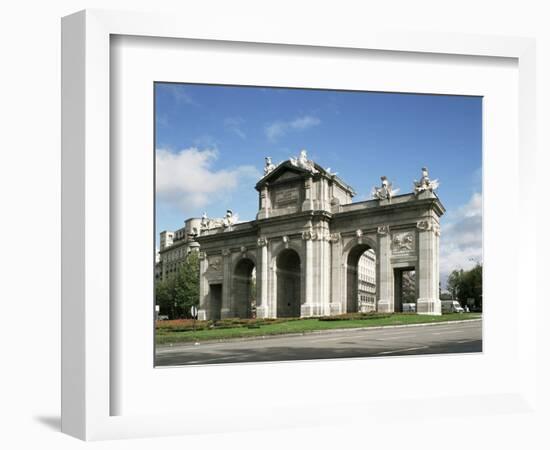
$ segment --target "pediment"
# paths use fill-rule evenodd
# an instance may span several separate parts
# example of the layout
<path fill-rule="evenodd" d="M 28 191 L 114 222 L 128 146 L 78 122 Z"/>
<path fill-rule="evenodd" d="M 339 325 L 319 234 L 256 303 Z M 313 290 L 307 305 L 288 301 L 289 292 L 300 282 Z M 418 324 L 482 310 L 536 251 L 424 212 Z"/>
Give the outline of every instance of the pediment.
<path fill-rule="evenodd" d="M 287 162 L 282 163 L 275 169 L 270 173 L 262 178 L 258 183 L 256 187 L 258 190 L 262 186 L 267 183 L 272 184 L 279 182 L 287 181 L 298 180 L 311 173 L 307 171 L 298 167 L 293 166 Z"/>

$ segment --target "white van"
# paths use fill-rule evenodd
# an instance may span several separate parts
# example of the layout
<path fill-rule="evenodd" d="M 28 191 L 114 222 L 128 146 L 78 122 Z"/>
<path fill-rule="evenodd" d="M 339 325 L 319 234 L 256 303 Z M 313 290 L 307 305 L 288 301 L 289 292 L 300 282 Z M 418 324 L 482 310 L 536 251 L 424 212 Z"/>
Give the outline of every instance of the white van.
<path fill-rule="evenodd" d="M 444 313 L 464 313 L 464 309 L 463 309 L 458 301 L 454 300 L 441 300 L 441 312 Z"/>

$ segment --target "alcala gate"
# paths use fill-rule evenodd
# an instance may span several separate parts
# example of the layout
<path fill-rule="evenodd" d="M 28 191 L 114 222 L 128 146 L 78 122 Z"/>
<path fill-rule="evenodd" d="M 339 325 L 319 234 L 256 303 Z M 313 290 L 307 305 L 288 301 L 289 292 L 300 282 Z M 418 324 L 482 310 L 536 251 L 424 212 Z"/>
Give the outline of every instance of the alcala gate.
<path fill-rule="evenodd" d="M 360 256 L 370 248 L 376 253 L 376 311 L 381 312 L 401 311 L 400 279 L 404 271 L 414 270 L 416 279 L 416 311 L 420 314 L 441 315 L 439 292 L 439 246 L 440 232 L 439 219 L 445 210 L 435 192 L 438 182 L 429 179 L 427 169 L 422 168 L 422 178 L 414 183 L 414 192 L 396 196 L 387 178 L 383 177 L 381 186 L 373 189 L 373 200 L 351 202 L 355 191 L 338 177 L 307 158 L 306 152 L 302 151 L 299 157 L 274 165 L 266 158 L 265 176 L 255 185 L 259 193 L 259 210 L 256 220 L 234 224 L 229 211 L 225 219 L 216 221 L 203 217 L 200 235 L 197 240 L 200 244 L 200 320 L 233 317 L 251 317 L 253 307 L 249 295 L 254 268 L 256 276 L 256 317 L 263 318 L 333 315 L 357 311 L 357 268 Z"/>

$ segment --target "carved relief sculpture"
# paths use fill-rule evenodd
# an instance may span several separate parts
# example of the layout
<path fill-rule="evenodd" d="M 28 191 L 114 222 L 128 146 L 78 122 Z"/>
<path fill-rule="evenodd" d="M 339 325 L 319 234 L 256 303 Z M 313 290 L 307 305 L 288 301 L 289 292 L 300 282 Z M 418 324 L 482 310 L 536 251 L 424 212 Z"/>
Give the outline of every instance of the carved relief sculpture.
<path fill-rule="evenodd" d="M 392 248 L 392 252 L 397 253 L 409 252 L 414 250 L 414 238 L 413 233 L 409 232 L 405 232 L 401 233 L 396 233 L 393 235 L 391 247 Z"/>
<path fill-rule="evenodd" d="M 222 260 L 221 262 L 221 257 L 217 256 L 212 256 L 211 258 L 210 256 L 208 260 L 209 264 L 208 269 L 209 271 L 218 272 L 221 270 Z"/>

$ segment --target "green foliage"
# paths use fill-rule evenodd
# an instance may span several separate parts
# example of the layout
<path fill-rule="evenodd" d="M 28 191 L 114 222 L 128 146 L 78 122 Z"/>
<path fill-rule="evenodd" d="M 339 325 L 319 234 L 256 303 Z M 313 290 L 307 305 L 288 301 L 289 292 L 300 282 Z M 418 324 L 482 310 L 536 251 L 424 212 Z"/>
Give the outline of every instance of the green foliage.
<path fill-rule="evenodd" d="M 467 299 L 474 299 L 474 303 L 476 308 L 482 309 L 482 265 L 478 262 L 475 267 L 466 271 L 462 269 L 453 271 L 448 278 L 447 288 L 451 294 L 453 299 L 458 299 L 463 306 L 467 304 Z"/>
<path fill-rule="evenodd" d="M 331 316 L 323 316 L 318 318 L 319 321 L 329 321 L 327 322 L 338 321 L 361 320 L 378 319 L 386 318 L 392 315 L 388 314 L 373 312 L 369 312 L 367 313 L 348 313 L 339 315 Z"/>
<path fill-rule="evenodd" d="M 160 315 L 169 315 L 172 319 L 179 318 L 186 318 L 190 317 L 190 307 L 199 305 L 199 261 L 197 252 L 191 252 L 176 274 L 162 281 L 157 282 L 155 288 L 155 303 L 160 306 Z"/>

